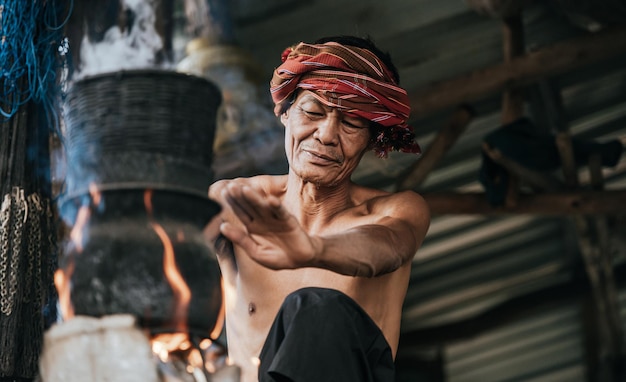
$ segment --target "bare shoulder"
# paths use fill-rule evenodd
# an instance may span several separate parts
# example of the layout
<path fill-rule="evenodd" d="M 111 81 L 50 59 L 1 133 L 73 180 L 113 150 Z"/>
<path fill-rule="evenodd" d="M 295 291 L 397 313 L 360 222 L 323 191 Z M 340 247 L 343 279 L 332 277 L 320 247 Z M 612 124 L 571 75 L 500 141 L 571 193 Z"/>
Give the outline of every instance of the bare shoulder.
<path fill-rule="evenodd" d="M 379 190 L 363 189 L 364 195 L 366 195 L 365 200 L 369 213 L 379 217 L 380 219 L 393 218 L 402 220 L 410 224 L 417 230 L 425 234 L 430 224 L 430 211 L 426 202 L 422 196 L 413 191 L 388 192 Z"/>
<path fill-rule="evenodd" d="M 415 192 L 410 190 L 395 192 L 391 192 L 359 186 L 353 187 L 353 193 L 356 204 L 367 204 L 372 213 L 377 213 L 393 212 L 403 214 L 413 214 L 416 212 L 424 213 L 430 216 L 428 205 L 422 196 Z"/>
<path fill-rule="evenodd" d="M 429 218 L 430 214 L 429 208 L 423 197 L 414 191 L 406 190 L 408 191 L 403 191 L 394 193 L 390 193 L 373 199 L 374 204 L 377 204 L 380 209 L 392 211 L 401 215 L 407 214 L 412 215 L 418 213 Z"/>

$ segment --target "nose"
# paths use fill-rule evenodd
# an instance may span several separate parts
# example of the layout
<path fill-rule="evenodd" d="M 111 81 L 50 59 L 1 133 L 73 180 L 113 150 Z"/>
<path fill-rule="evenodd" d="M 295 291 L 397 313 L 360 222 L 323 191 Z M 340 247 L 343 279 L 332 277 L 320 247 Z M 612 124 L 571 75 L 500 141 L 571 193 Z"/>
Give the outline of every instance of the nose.
<path fill-rule="evenodd" d="M 341 123 L 341 119 L 333 115 L 329 115 L 318 123 L 314 136 L 321 143 L 325 145 L 336 145 L 338 142 L 338 133 Z"/>

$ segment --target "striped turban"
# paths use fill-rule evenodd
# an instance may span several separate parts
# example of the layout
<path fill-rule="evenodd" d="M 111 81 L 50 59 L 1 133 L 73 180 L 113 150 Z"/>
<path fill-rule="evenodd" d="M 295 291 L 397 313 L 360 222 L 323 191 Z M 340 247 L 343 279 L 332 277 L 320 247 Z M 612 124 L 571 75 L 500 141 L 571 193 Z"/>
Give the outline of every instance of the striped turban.
<path fill-rule="evenodd" d="M 279 115 L 285 102 L 289 102 L 295 90 L 299 88 L 312 91 L 316 98 L 325 105 L 338 108 L 346 114 L 368 120 L 382 126 L 372 138 L 373 148 L 379 157 L 386 157 L 389 152 L 394 150 L 413 153 L 421 153 L 420 147 L 415 141 L 415 137 L 412 127 L 407 124 L 410 111 L 409 99 L 405 90 L 399 87 L 390 71 L 376 55 L 367 49 L 344 45 L 334 42 L 328 42 L 323 44 L 314 44 L 300 43 L 285 50 L 282 56 L 283 63 L 274 72 L 270 85 L 271 94 L 275 105 L 274 112 Z"/>

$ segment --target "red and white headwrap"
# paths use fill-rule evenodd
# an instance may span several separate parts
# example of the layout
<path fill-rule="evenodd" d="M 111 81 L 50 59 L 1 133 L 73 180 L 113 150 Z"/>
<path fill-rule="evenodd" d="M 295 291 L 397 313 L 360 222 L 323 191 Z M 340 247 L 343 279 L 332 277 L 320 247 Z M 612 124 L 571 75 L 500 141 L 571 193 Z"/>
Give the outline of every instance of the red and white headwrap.
<path fill-rule="evenodd" d="M 274 72 L 270 85 L 271 94 L 275 105 L 274 111 L 276 115 L 280 113 L 284 102 L 290 101 L 291 96 L 297 88 L 309 90 L 325 105 L 340 108 L 342 112 L 352 116 L 360 117 L 379 124 L 385 127 L 376 135 L 373 149 L 379 157 L 386 157 L 389 151 L 398 150 L 403 152 L 420 153 L 420 147 L 415 141 L 415 136 L 412 127 L 407 124 L 410 111 L 409 99 L 405 90 L 398 86 L 390 71 L 375 54 L 366 49 L 344 45 L 334 42 L 328 42 L 323 44 L 314 44 L 300 43 L 285 50 L 282 56 L 283 63 Z"/>

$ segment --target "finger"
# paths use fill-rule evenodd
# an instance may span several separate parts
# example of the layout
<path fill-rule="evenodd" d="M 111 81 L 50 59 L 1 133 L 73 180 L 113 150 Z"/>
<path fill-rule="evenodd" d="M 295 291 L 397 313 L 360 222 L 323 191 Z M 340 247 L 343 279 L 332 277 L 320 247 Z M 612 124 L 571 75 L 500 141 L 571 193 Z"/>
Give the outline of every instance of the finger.
<path fill-rule="evenodd" d="M 240 208 L 244 209 L 251 218 L 251 220 L 257 220 L 266 218 L 268 216 L 267 211 L 268 207 L 265 195 L 247 185 L 242 185 L 244 186 L 233 187 L 233 192 L 232 194 L 235 198 Z"/>
<path fill-rule="evenodd" d="M 276 213 L 277 208 L 281 207 L 281 200 L 273 196 L 268 196 L 248 186 L 243 186 L 241 190 L 243 196 L 246 200 L 248 204 L 252 209 L 252 215 L 256 218 L 267 220 L 277 218 Z"/>
<path fill-rule="evenodd" d="M 241 195 L 241 190 L 237 187 L 231 187 L 229 186 L 222 191 L 222 196 L 224 200 L 230 207 L 234 213 L 244 224 L 248 224 L 254 220 L 253 214 L 254 210 L 245 200 Z"/>

